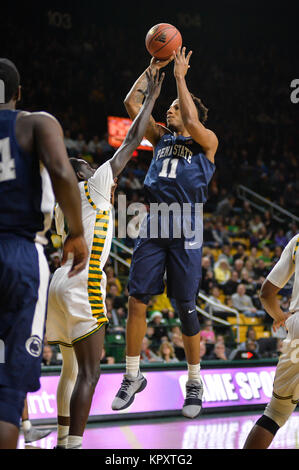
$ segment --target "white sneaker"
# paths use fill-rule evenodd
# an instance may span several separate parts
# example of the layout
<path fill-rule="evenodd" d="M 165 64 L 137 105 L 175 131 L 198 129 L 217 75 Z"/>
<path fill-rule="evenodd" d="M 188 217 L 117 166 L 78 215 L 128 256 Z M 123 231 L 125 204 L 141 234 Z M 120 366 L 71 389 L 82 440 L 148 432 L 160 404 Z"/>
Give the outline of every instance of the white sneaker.
<path fill-rule="evenodd" d="M 121 410 L 125 409 L 130 406 L 134 402 L 135 394 L 140 392 L 144 390 L 147 384 L 147 381 L 140 371 L 136 378 L 128 374 L 125 374 L 120 388 L 115 397 L 112 404 L 112 410 Z"/>

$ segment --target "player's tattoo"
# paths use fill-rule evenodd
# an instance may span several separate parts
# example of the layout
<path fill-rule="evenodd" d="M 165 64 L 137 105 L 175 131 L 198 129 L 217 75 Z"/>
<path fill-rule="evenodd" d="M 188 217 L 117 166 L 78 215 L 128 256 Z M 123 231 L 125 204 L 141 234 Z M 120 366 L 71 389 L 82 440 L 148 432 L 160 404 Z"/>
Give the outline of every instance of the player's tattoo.
<path fill-rule="evenodd" d="M 135 103 L 142 104 L 145 96 L 146 96 L 147 84 L 147 80 L 145 76 L 144 79 L 143 77 L 138 85 L 138 88 L 136 89 L 136 93 L 134 93 L 134 99 Z"/>

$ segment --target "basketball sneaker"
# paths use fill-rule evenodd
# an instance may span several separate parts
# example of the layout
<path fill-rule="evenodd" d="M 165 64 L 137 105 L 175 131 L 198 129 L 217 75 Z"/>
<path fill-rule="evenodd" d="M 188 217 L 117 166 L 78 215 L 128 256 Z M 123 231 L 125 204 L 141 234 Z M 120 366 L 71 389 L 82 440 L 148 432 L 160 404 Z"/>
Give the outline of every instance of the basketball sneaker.
<path fill-rule="evenodd" d="M 128 374 L 125 374 L 120 388 L 117 393 L 112 403 L 112 410 L 121 410 L 125 409 L 130 406 L 134 402 L 135 394 L 140 392 L 144 390 L 147 384 L 147 381 L 140 371 L 136 378 Z"/>
<path fill-rule="evenodd" d="M 182 410 L 182 414 L 186 417 L 191 419 L 196 417 L 199 415 L 202 408 L 203 384 L 201 380 L 199 381 L 189 380 L 186 384 L 186 396 Z"/>
<path fill-rule="evenodd" d="M 26 444 L 29 443 L 42 439 L 49 435 L 52 431 L 51 429 L 39 429 L 32 426 L 30 430 L 26 431 L 23 431 L 23 433 L 25 438 L 25 442 Z"/>

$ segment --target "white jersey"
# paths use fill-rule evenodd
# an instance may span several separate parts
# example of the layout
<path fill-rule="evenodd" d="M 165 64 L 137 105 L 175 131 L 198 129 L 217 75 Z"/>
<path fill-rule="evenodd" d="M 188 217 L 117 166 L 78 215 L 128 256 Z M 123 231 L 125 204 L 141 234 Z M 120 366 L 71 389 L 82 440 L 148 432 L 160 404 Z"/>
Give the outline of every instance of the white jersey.
<path fill-rule="evenodd" d="M 94 332 L 107 322 L 105 301 L 106 291 L 106 276 L 103 270 L 110 252 L 113 232 L 113 217 L 111 201 L 111 192 L 114 182 L 112 169 L 109 161 L 99 167 L 91 178 L 87 181 L 79 183 L 82 207 L 82 218 L 84 230 L 84 235 L 89 251 L 89 259 L 84 270 L 71 278 L 67 277 L 73 260 L 68 260 L 65 265 L 55 271 L 50 285 L 47 326 L 46 334 L 49 344 L 57 343 L 68 346 Z M 57 232 L 65 239 L 67 235 L 67 229 L 62 211 L 58 208 L 55 212 L 55 217 Z"/>
<path fill-rule="evenodd" d="M 280 288 L 283 288 L 290 278 L 294 275 L 294 281 L 290 305 L 290 312 L 294 312 L 299 311 L 299 233 L 293 237 L 284 249 L 279 260 L 267 277 L 267 278 L 271 283 Z"/>

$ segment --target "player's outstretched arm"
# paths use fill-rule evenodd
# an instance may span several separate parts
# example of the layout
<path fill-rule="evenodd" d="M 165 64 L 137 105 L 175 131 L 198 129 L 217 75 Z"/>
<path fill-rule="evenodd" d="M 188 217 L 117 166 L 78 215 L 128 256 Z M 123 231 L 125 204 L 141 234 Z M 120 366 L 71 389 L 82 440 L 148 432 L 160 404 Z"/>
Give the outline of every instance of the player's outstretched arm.
<path fill-rule="evenodd" d="M 137 116 L 142 106 L 147 88 L 147 81 L 146 74 L 150 69 L 154 75 L 162 68 L 166 66 L 173 58 L 172 56 L 169 60 L 165 61 L 160 61 L 154 58 L 152 58 L 150 65 L 137 80 L 127 95 L 124 101 L 125 106 L 127 111 L 129 115 L 132 120 Z M 163 133 L 163 129 L 161 126 L 157 125 L 153 117 L 154 116 L 150 116 L 148 125 L 145 131 L 144 136 L 151 142 L 154 147 L 160 139 Z"/>
<path fill-rule="evenodd" d="M 64 245 L 64 253 L 62 263 L 66 261 L 69 253 L 73 253 L 74 258 L 72 267 L 69 274 L 70 277 L 83 270 L 86 264 L 88 256 L 88 249 L 85 241 L 81 215 L 81 200 L 76 177 L 67 155 L 63 139 L 63 133 L 60 125 L 54 117 L 46 113 L 34 113 L 34 138 L 39 158 L 43 162 L 49 173 L 56 198 L 67 220 L 70 234 Z"/>
<path fill-rule="evenodd" d="M 176 81 L 181 115 L 185 127 L 193 139 L 201 145 L 206 152 L 207 157 L 212 161 L 214 161 L 214 156 L 218 146 L 218 140 L 214 132 L 206 128 L 199 120 L 197 110 L 187 86 L 185 78 L 187 72 L 190 67 L 189 62 L 192 54 L 191 50 L 186 57 L 186 48 L 184 47 L 174 52 L 174 74 Z"/>
<path fill-rule="evenodd" d="M 151 69 L 146 71 L 147 87 L 145 94 L 145 100 L 130 128 L 124 141 L 113 157 L 110 161 L 114 177 L 119 175 L 126 165 L 135 150 L 139 145 L 145 133 L 154 104 L 160 93 L 162 83 L 164 79 L 164 72 L 160 78 L 157 70 L 155 77 Z"/>

